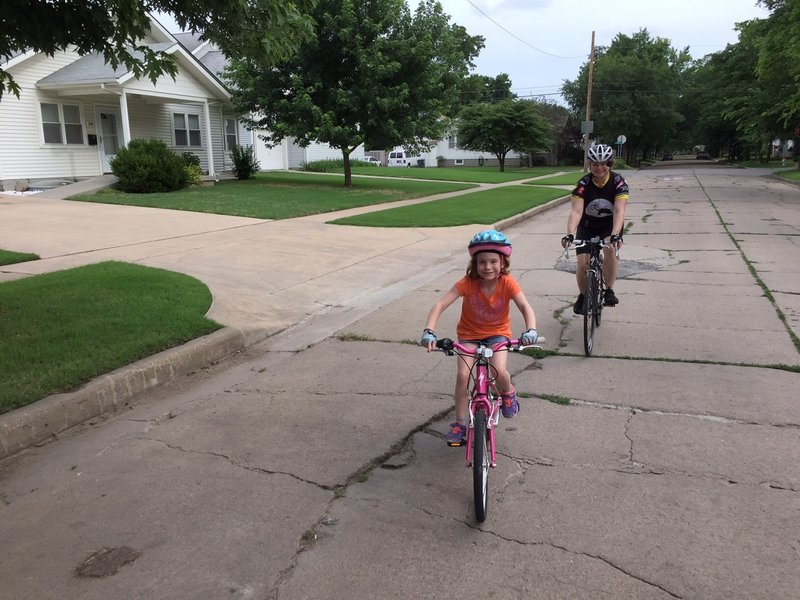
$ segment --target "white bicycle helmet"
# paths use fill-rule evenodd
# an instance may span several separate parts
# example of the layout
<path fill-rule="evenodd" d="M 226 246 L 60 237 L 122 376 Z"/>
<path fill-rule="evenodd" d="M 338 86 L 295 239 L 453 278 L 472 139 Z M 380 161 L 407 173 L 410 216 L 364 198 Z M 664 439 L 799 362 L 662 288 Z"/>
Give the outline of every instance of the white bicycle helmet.
<path fill-rule="evenodd" d="M 589 160 L 594 163 L 604 163 L 610 160 L 613 156 L 613 150 L 610 145 L 601 144 L 597 144 L 589 147 L 587 154 Z"/>

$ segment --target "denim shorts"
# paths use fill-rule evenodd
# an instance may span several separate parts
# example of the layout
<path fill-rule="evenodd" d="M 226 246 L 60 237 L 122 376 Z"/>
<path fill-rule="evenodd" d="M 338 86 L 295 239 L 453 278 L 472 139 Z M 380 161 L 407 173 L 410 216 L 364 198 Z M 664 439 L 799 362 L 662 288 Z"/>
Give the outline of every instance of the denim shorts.
<path fill-rule="evenodd" d="M 509 338 L 505 336 L 493 336 L 479 340 L 459 340 L 460 343 L 471 343 L 476 344 L 483 343 L 484 345 L 491 346 L 498 343 L 509 340 Z"/>

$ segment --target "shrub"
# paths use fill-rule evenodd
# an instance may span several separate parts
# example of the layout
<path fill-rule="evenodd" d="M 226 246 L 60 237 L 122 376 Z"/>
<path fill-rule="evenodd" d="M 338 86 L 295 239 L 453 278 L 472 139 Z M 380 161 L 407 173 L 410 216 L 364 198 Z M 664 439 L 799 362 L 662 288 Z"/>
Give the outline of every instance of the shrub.
<path fill-rule="evenodd" d="M 323 159 L 325 160 L 320 160 L 302 163 L 299 170 L 303 171 L 316 172 L 321 172 L 325 173 L 330 172 L 340 172 L 344 167 L 343 159 Z"/>
<path fill-rule="evenodd" d="M 127 147 L 119 150 L 116 156 L 111 162 L 112 172 L 119 180 L 118 186 L 123 191 L 131 193 L 149 193 L 174 191 L 185 187 L 187 182 L 184 159 L 173 152 L 162 140 L 154 139 L 135 139 L 130 141 Z"/>
<path fill-rule="evenodd" d="M 185 165 L 184 169 L 186 180 L 186 186 L 199 186 L 203 184 L 201 168 L 197 165 Z"/>
<path fill-rule="evenodd" d="M 250 178 L 259 170 L 260 166 L 259 162 L 255 159 L 255 151 L 253 146 L 241 146 L 237 145 L 232 148 L 230 154 L 233 164 L 233 170 L 238 180 L 245 180 Z"/>

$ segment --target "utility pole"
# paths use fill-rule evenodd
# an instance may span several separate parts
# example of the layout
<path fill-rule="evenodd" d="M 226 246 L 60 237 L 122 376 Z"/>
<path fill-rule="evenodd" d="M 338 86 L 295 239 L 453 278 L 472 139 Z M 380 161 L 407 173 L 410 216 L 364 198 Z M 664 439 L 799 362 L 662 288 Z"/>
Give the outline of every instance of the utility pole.
<path fill-rule="evenodd" d="M 591 44 L 591 48 L 589 60 L 586 114 L 585 122 L 584 145 L 584 171 L 589 171 L 587 152 L 588 151 L 590 135 L 592 132 L 593 128 L 590 124 L 592 89 L 595 46 L 595 31 L 592 31 Z"/>

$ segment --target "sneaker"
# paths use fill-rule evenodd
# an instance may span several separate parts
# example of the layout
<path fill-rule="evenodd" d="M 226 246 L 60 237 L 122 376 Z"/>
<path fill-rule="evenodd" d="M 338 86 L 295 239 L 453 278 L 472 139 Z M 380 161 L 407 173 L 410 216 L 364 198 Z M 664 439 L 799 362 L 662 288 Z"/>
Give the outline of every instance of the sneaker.
<path fill-rule="evenodd" d="M 573 309 L 575 314 L 582 314 L 583 312 L 584 296 L 581 292 L 581 294 L 579 294 L 574 305 Z"/>
<path fill-rule="evenodd" d="M 612 288 L 607 288 L 604 293 L 604 305 L 612 307 L 618 304 L 619 300 L 615 294 Z"/>
<path fill-rule="evenodd" d="M 466 442 L 467 428 L 465 424 L 455 420 L 450 426 L 449 430 L 445 437 L 449 446 L 459 446 Z"/>
<path fill-rule="evenodd" d="M 501 410 L 504 418 L 513 418 L 519 411 L 519 405 L 515 390 L 509 393 L 501 395 Z"/>

